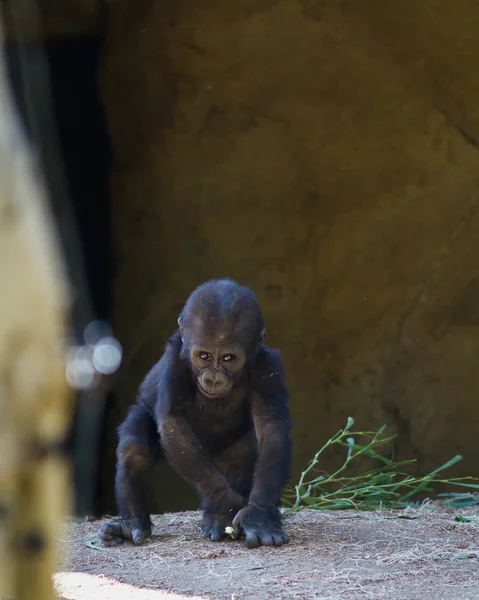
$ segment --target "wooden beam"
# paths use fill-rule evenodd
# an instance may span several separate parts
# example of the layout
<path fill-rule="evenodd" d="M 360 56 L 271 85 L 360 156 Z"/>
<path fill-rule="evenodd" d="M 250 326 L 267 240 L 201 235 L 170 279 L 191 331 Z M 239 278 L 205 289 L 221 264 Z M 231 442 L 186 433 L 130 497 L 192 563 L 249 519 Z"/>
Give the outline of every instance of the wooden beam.
<path fill-rule="evenodd" d="M 55 597 L 52 585 L 52 575 L 56 561 L 56 538 L 60 522 L 69 510 L 70 497 L 67 462 L 58 448 L 65 438 L 72 414 L 72 402 L 65 378 L 65 354 L 69 297 L 55 231 L 45 200 L 44 187 L 33 156 L 24 138 L 12 100 L 3 57 L 0 50 L 0 420 L 0 597 L 18 600 L 49 600 Z M 4 45 L 0 32 L 0 49 Z"/>

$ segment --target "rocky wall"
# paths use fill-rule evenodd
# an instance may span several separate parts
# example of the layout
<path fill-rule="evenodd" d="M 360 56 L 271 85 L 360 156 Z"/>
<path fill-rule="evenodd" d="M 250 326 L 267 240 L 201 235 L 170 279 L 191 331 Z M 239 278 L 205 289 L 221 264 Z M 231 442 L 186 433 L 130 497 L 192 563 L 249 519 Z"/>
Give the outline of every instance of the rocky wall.
<path fill-rule="evenodd" d="M 115 258 L 114 327 L 125 348 L 125 363 L 116 387 L 119 408 L 112 416 L 112 427 L 123 415 L 145 373 L 159 357 L 184 300 L 195 285 L 210 277 L 230 276 L 253 288 L 262 304 L 267 323 L 267 343 L 282 350 L 288 373 L 294 423 L 295 477 L 318 447 L 353 415 L 361 429 L 388 424 L 399 434 L 395 456 L 417 458 L 421 472 L 434 467 L 460 452 L 466 457 L 453 473 L 478 475 L 479 453 L 479 151 L 479 9 L 476 0 L 428 0 L 387 3 L 382 0 L 238 0 L 232 3 L 219 0 L 124 0 L 111 21 L 99 76 L 115 156 L 111 180 L 111 210 Z M 165 469 L 154 482 L 159 510 L 196 506 L 194 497 Z"/>

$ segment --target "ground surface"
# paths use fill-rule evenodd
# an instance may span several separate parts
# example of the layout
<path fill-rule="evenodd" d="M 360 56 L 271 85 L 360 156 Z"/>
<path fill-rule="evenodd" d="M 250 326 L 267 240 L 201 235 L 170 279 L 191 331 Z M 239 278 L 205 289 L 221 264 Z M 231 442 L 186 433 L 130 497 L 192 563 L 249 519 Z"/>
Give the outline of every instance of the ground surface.
<path fill-rule="evenodd" d="M 154 517 L 153 537 L 140 548 L 127 544 L 114 548 L 101 548 L 95 535 L 101 521 L 65 525 L 59 539 L 63 559 L 54 580 L 60 595 L 67 600 L 122 600 L 127 598 L 134 600 L 265 600 L 298 599 L 347 600 L 351 599 L 436 600 L 475 600 L 479 598 L 479 512 L 424 508 L 415 510 L 373 513 L 305 511 L 286 518 L 285 526 L 292 540 L 284 547 L 247 550 L 241 541 L 210 542 L 200 537 L 200 514 L 196 512 L 168 514 Z M 471 518 L 472 522 L 456 522 L 455 517 L 460 513 Z"/>

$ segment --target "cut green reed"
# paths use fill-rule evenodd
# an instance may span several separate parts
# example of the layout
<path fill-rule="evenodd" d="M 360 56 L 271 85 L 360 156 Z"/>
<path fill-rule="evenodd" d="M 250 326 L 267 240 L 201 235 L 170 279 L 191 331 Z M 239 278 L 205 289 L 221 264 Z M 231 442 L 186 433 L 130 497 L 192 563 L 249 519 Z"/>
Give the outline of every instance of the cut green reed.
<path fill-rule="evenodd" d="M 463 459 L 461 455 L 457 455 L 425 476 L 415 477 L 402 471 L 402 467 L 417 462 L 414 458 L 395 462 L 378 452 L 392 442 L 396 436 L 384 436 L 385 424 L 377 431 L 352 431 L 354 419 L 349 417 L 345 428 L 340 430 L 323 445 L 310 462 L 295 486 L 286 488 L 282 501 L 285 507 L 284 516 L 294 513 L 303 509 L 341 509 L 374 510 L 385 508 L 402 508 L 417 505 L 412 499 L 419 494 L 433 491 L 432 485 L 439 483 L 469 488 L 470 492 L 463 494 L 439 494 L 445 498 L 450 498 L 446 503 L 450 507 L 470 506 L 479 503 L 479 484 L 467 482 L 478 480 L 472 477 L 444 479 L 437 476 Z M 344 447 L 346 456 L 342 465 L 331 475 L 317 470 L 327 449 L 338 445 Z M 345 471 L 353 462 L 357 464 L 360 459 L 373 459 L 380 465 L 355 476 L 347 476 Z"/>

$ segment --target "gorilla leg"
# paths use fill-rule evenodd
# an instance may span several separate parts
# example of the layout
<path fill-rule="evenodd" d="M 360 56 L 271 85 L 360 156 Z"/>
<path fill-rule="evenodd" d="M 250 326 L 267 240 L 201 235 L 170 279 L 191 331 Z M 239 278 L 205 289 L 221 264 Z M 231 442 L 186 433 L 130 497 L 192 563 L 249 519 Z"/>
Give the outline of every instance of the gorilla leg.
<path fill-rule="evenodd" d="M 98 533 L 101 540 L 107 545 L 115 545 L 121 543 L 125 540 L 130 540 L 137 544 L 141 544 L 145 536 L 151 535 L 151 522 L 142 481 L 144 475 L 161 456 L 161 449 L 154 421 L 146 409 L 140 405 L 134 405 L 119 429 L 119 441 L 117 451 L 117 462 L 115 486 L 117 503 L 120 519 L 102 525 Z"/>

